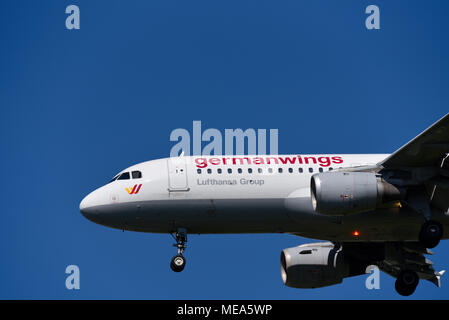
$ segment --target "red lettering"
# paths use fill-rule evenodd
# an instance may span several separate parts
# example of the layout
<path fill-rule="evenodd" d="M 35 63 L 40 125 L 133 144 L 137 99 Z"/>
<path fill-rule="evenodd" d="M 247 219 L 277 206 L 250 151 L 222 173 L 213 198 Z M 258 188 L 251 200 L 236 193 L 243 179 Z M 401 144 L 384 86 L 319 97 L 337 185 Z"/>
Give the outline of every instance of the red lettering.
<path fill-rule="evenodd" d="M 285 163 L 290 162 L 290 164 L 294 164 L 296 160 L 296 158 L 284 157 L 286 158 L 280 157 L 279 156 L 279 160 L 284 164 L 287 164 Z"/>
<path fill-rule="evenodd" d="M 207 167 L 207 159 L 203 158 L 197 158 L 195 159 L 195 163 L 196 163 L 198 168 L 203 168 Z"/>
<path fill-rule="evenodd" d="M 343 161 L 342 157 L 338 156 L 334 156 L 333 158 L 332 156 L 332 162 L 336 164 L 340 164 L 344 162 Z"/>
<path fill-rule="evenodd" d="M 196 167 L 201 168 L 206 168 L 208 164 L 213 165 L 231 165 L 229 164 L 238 165 L 253 164 L 257 165 L 270 164 L 279 164 L 279 160 L 281 164 L 318 164 L 323 167 L 327 167 L 332 164 L 340 164 L 344 162 L 342 156 L 335 156 L 331 157 L 323 156 L 317 158 L 313 156 L 305 157 L 299 155 L 291 157 L 287 156 L 288 157 L 264 157 L 266 158 L 258 157 L 251 158 L 249 157 L 227 157 L 219 158 L 215 157 L 209 158 L 195 158 Z"/>
<path fill-rule="evenodd" d="M 331 162 L 331 159 L 328 157 L 319 157 L 318 159 L 318 163 L 319 162 L 321 166 L 326 167 L 330 166 Z"/>
<path fill-rule="evenodd" d="M 220 163 L 220 159 L 218 158 L 210 158 L 209 161 L 210 164 L 213 165 L 219 165 Z"/>
<path fill-rule="evenodd" d="M 241 166 L 242 165 L 244 164 L 244 160 L 246 160 L 247 164 L 251 164 L 251 160 L 247 157 L 243 157 L 245 158 L 233 158 L 232 161 L 233 159 L 233 164 L 235 165 L 237 161 L 238 160 Z"/>
<path fill-rule="evenodd" d="M 309 164 L 309 159 L 313 159 L 312 160 L 315 165 L 317 162 L 315 157 L 304 157 L 305 164 Z"/>
<path fill-rule="evenodd" d="M 271 164 L 270 158 L 271 160 L 272 158 L 275 162 L 275 164 L 278 164 L 278 158 L 272 157 L 268 157 L 267 159 L 266 157 L 266 162 L 267 164 Z"/>

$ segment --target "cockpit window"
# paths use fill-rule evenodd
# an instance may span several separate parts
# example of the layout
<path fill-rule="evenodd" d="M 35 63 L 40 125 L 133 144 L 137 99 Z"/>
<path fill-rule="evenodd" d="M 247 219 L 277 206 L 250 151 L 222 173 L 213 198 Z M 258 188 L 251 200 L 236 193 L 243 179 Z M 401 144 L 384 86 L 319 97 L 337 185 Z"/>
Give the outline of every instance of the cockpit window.
<path fill-rule="evenodd" d="M 135 179 L 142 178 L 142 173 L 139 171 L 132 171 L 132 178 Z"/>
<path fill-rule="evenodd" d="M 130 175 L 129 172 L 125 172 L 121 174 L 117 179 L 118 180 L 126 180 L 130 179 Z"/>

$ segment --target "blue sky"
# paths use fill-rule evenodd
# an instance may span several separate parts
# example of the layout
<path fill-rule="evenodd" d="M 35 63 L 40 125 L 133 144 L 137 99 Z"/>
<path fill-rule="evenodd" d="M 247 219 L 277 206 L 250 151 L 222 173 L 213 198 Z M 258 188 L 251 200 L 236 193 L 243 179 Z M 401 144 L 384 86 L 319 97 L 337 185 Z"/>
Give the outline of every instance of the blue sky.
<path fill-rule="evenodd" d="M 173 143 L 168 138 L 174 128 L 191 129 L 193 120 L 201 120 L 204 128 L 275 128 L 279 129 L 279 153 L 391 153 L 449 111 L 448 1 L 160 1 L 6 0 L 0 2 L 0 109 L 3 182 L 1 187 L 0 244 L 0 298 L 7 299 L 400 299 L 394 290 L 394 279 L 382 273 L 380 290 L 367 290 L 364 285 L 366 276 L 347 279 L 341 285 L 315 290 L 300 290 L 284 287 L 280 277 L 279 256 L 282 249 L 311 241 L 287 235 L 191 235 L 186 253 L 188 265 L 182 274 L 171 273 L 168 262 L 174 254 L 171 236 L 117 231 L 91 223 L 79 213 L 79 201 L 89 192 L 103 184 L 121 169 L 139 162 L 168 156 Z M 443 276 L 443 289 L 422 281 L 412 299 L 449 299 L 449 284 Z M 65 288 L 65 267 L 71 264 L 79 265 L 81 275 L 81 290 L 70 291 Z M 365 7 L 374 3 L 380 7 L 381 30 L 365 29 Z M 449 244 L 447 240 L 438 245 L 432 258 L 437 270 L 449 268 Z M 65 8 L 71 4 L 79 5 L 81 13 L 81 30 L 67 30 Z"/>

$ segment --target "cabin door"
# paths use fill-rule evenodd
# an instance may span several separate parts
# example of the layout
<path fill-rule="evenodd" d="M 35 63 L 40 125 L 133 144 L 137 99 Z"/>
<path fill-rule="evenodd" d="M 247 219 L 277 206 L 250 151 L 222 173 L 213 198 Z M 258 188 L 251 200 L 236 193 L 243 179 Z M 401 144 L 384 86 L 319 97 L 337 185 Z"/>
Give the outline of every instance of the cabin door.
<path fill-rule="evenodd" d="M 184 157 L 174 157 L 167 159 L 168 166 L 169 186 L 169 192 L 184 191 L 189 191 L 187 176 L 186 162 Z"/>

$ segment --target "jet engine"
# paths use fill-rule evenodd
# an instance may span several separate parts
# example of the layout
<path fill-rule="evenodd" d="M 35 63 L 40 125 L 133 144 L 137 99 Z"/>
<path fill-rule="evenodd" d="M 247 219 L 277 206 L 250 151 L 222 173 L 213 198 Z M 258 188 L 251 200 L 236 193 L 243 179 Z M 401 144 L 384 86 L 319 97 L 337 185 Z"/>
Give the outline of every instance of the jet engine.
<path fill-rule="evenodd" d="M 403 192 L 395 186 L 382 179 L 382 177 L 370 172 L 327 172 L 313 175 L 311 179 L 311 197 L 314 210 L 319 213 L 329 215 L 344 215 L 374 210 L 380 205 L 387 202 L 401 200 L 404 196 Z"/>
<path fill-rule="evenodd" d="M 284 284 L 290 287 L 299 288 L 317 288 L 341 283 L 344 278 L 349 275 L 349 263 L 344 259 L 342 248 L 335 245 L 329 242 L 321 243 L 307 244 L 292 248 L 284 249 L 281 254 L 281 274 Z"/>

